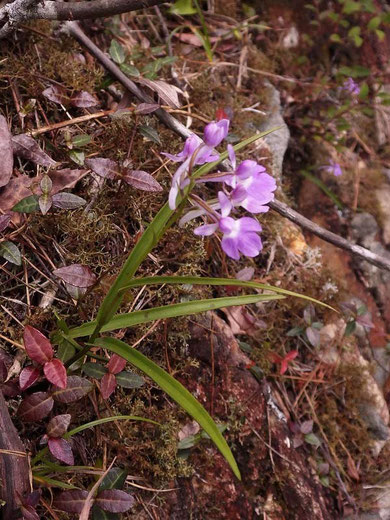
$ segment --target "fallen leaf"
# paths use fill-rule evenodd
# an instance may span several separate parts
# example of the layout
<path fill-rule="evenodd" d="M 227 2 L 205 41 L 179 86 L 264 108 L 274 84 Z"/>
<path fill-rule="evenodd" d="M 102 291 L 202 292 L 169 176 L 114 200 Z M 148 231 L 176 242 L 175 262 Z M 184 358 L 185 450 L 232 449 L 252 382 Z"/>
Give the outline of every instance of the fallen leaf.
<path fill-rule="evenodd" d="M 43 151 L 35 140 L 30 136 L 25 134 L 21 134 L 12 137 L 13 153 L 18 156 L 42 166 L 49 167 L 55 166 L 57 163 L 47 154 Z"/>
<path fill-rule="evenodd" d="M 136 78 L 136 81 L 146 86 L 158 94 L 162 101 L 172 108 L 180 108 L 181 105 L 177 94 L 183 94 L 182 90 L 175 86 L 167 83 L 161 80 L 152 80 L 145 78 Z"/>
<path fill-rule="evenodd" d="M 84 265 L 78 264 L 73 264 L 68 266 L 62 267 L 54 270 L 53 274 L 58 277 L 63 281 L 73 286 L 77 287 L 86 288 L 92 286 L 96 281 L 96 276 L 89 267 Z"/>
<path fill-rule="evenodd" d="M 85 160 L 85 165 L 89 168 L 95 173 L 104 178 L 113 179 L 117 178 L 119 174 L 119 166 L 117 162 L 113 160 L 106 158 L 96 157 L 98 158 L 93 158 Z"/>
<path fill-rule="evenodd" d="M 135 112 L 137 114 L 146 115 L 151 113 L 155 111 L 160 108 L 160 104 L 141 103 L 136 107 Z"/>
<path fill-rule="evenodd" d="M 9 130 L 6 118 L 2 115 L 0 115 L 0 154 L 2 162 L 0 172 L 0 187 L 5 186 L 8 184 L 11 178 L 13 169 L 13 154 L 12 147 L 11 134 Z"/>
<path fill-rule="evenodd" d="M 144 171 L 136 170 L 124 169 L 123 176 L 124 181 L 128 184 L 138 189 L 145 191 L 153 192 L 157 192 L 162 191 L 161 185 L 148 173 Z"/>
<path fill-rule="evenodd" d="M 87 92 L 85 91 L 81 91 L 77 93 L 70 99 L 71 104 L 76 107 L 82 108 L 86 108 L 98 105 L 99 101 L 93 96 Z"/>
<path fill-rule="evenodd" d="M 8 226 L 10 222 L 11 218 L 12 217 L 8 214 L 3 214 L 5 215 L 0 215 L 0 232 L 3 232 Z"/>
<path fill-rule="evenodd" d="M 70 98 L 67 94 L 65 88 L 56 85 L 52 85 L 43 91 L 42 94 L 48 99 L 58 104 L 67 105 L 70 103 Z"/>

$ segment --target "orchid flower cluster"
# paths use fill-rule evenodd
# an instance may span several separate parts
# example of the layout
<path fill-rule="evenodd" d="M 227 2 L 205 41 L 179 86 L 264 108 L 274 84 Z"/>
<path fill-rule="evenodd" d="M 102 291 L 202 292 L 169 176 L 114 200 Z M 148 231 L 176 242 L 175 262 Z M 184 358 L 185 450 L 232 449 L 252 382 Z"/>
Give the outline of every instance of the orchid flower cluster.
<path fill-rule="evenodd" d="M 250 257 L 256 257 L 262 249 L 262 242 L 259 234 L 263 229 L 256 218 L 245 216 L 237 218 L 233 217 L 239 207 L 243 208 L 253 214 L 265 213 L 270 208 L 266 205 L 274 199 L 274 192 L 276 188 L 276 181 L 267 173 L 265 168 L 253 160 L 247 159 L 237 165 L 234 148 L 228 144 L 228 153 L 231 167 L 231 171 L 208 175 L 198 179 L 194 182 L 222 182 L 222 188 L 218 193 L 218 200 L 209 203 L 192 193 L 190 199 L 195 208 L 190 211 L 179 221 L 183 225 L 193 219 L 202 216 L 207 219 L 207 223 L 195 228 L 194 233 L 200 236 L 209 236 L 216 232 L 222 234 L 221 246 L 224 252 L 231 258 L 239 260 L 241 254 Z M 204 129 L 203 140 L 194 134 L 187 138 L 184 148 L 179 154 L 175 155 L 164 153 L 164 155 L 173 161 L 182 163 L 173 176 L 171 189 L 169 195 L 169 205 L 172 210 L 176 209 L 177 196 L 191 183 L 191 172 L 193 167 L 217 160 L 219 156 L 215 149 L 227 136 L 229 128 L 229 120 L 222 118 L 219 122 L 210 122 Z"/>

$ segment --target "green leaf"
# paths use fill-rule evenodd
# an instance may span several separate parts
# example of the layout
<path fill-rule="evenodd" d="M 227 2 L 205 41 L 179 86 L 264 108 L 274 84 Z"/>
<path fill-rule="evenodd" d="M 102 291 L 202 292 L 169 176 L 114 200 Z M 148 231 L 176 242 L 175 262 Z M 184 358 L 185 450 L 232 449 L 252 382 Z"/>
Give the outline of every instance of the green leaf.
<path fill-rule="evenodd" d="M 317 447 L 321 445 L 321 441 L 315 434 L 311 433 L 304 435 L 304 437 L 305 441 L 309 444 Z"/>
<path fill-rule="evenodd" d="M 139 128 L 139 132 L 146 138 L 151 141 L 157 144 L 161 144 L 161 141 L 158 133 L 156 129 L 150 126 L 146 125 L 141 125 Z"/>
<path fill-rule="evenodd" d="M 383 41 L 384 40 L 386 35 L 384 31 L 380 29 L 377 29 L 376 28 L 375 33 L 380 41 Z"/>
<path fill-rule="evenodd" d="M 116 416 L 112 416 L 99 419 L 86 423 L 75 428 L 64 434 L 64 438 L 68 438 L 87 429 L 92 428 L 99 425 L 119 420 L 133 420 L 147 422 L 155 425 L 159 425 L 159 423 L 153 420 L 138 416 L 130 415 L 120 415 Z"/>
<path fill-rule="evenodd" d="M 365 99 L 368 97 L 369 91 L 368 83 L 364 82 L 360 84 L 360 88 L 359 97 L 361 99 Z"/>
<path fill-rule="evenodd" d="M 21 256 L 19 248 L 13 243 L 9 241 L 5 241 L 0 243 L 0 255 L 8 261 L 19 266 L 20 264 L 21 266 Z"/>
<path fill-rule="evenodd" d="M 343 42 L 342 41 L 341 36 L 335 33 L 332 33 L 330 37 L 330 41 L 339 43 Z"/>
<path fill-rule="evenodd" d="M 160 210 L 146 229 L 128 257 L 119 274 L 109 290 L 98 311 L 96 322 L 91 341 L 97 336 L 103 324 L 108 322 L 118 309 L 123 298 L 123 293 L 119 293 L 120 289 L 128 283 L 134 275 L 139 266 L 149 253 L 157 244 L 167 228 L 169 220 L 172 218 L 175 212 L 169 208 L 168 202 Z M 219 163 L 228 157 L 228 152 L 224 151 L 220 156 L 218 160 L 204 165 L 194 172 L 193 177 L 195 179 L 212 171 Z M 271 133 L 280 127 L 276 127 L 261 133 L 256 134 L 240 142 L 233 147 L 236 152 L 247 146 L 257 140 Z M 186 188 L 183 195 L 178 196 L 179 203 L 186 199 L 192 186 Z"/>
<path fill-rule="evenodd" d="M 107 368 L 97 363 L 89 362 L 88 362 L 84 364 L 82 368 L 84 373 L 90 377 L 97 379 L 101 379 L 107 372 Z"/>
<path fill-rule="evenodd" d="M 360 2 L 355 1 L 351 0 L 347 0 L 344 5 L 343 10 L 344 13 L 346 14 L 350 14 L 361 11 L 361 9 L 362 7 Z"/>
<path fill-rule="evenodd" d="M 142 354 L 125 343 L 114 338 L 100 338 L 94 343 L 113 352 L 121 356 L 147 375 L 156 383 L 175 401 L 194 418 L 210 437 L 230 465 L 237 478 L 241 479 L 240 473 L 236 462 L 226 441 L 220 432 L 217 426 L 206 410 L 202 406 L 185 387 L 152 361 Z"/>
<path fill-rule="evenodd" d="M 70 159 L 80 166 L 82 166 L 84 165 L 85 157 L 85 153 L 79 150 L 71 150 L 69 154 Z"/>
<path fill-rule="evenodd" d="M 122 489 L 126 479 L 127 475 L 127 471 L 124 469 L 116 467 L 112 467 L 109 471 L 105 476 L 101 482 L 99 487 L 99 491 L 107 489 Z"/>
<path fill-rule="evenodd" d="M 50 478 L 46 476 L 38 474 L 33 474 L 33 479 L 34 481 L 45 485 L 45 487 L 58 487 L 64 489 L 70 490 L 75 489 L 80 489 L 76 487 L 76 486 L 62 482 L 58 480 Z"/>
<path fill-rule="evenodd" d="M 132 65 L 126 63 L 122 63 L 120 66 L 120 68 L 126 75 L 134 77 L 139 77 L 140 75 L 140 73 L 138 69 Z"/>
<path fill-rule="evenodd" d="M 68 341 L 65 338 L 61 337 L 61 341 L 57 350 L 57 357 L 62 361 L 65 363 L 74 356 L 74 355 L 76 351 L 75 347 Z"/>
<path fill-rule="evenodd" d="M 116 380 L 118 385 L 122 387 L 131 389 L 138 388 L 142 387 L 145 383 L 143 378 L 137 374 L 127 371 L 123 371 L 115 375 Z"/>
<path fill-rule="evenodd" d="M 378 28 L 382 21 L 380 16 L 376 16 L 372 18 L 371 19 L 367 25 L 367 28 L 370 30 L 374 30 Z"/>
<path fill-rule="evenodd" d="M 12 207 L 12 211 L 23 213 L 32 213 L 39 210 L 39 201 L 38 203 L 39 197 L 36 195 L 31 195 L 29 196 L 24 198 L 17 203 Z"/>
<path fill-rule="evenodd" d="M 105 511 L 98 506 L 98 505 L 94 504 L 91 510 L 92 516 L 92 520 L 120 520 L 120 516 L 116 513 L 113 513 Z"/>
<path fill-rule="evenodd" d="M 181 15 L 182 16 L 196 14 L 197 10 L 193 7 L 192 0 L 176 0 L 176 2 L 170 7 L 169 12 L 173 14 Z"/>
<path fill-rule="evenodd" d="M 347 336 L 351 335 L 355 330 L 356 328 L 356 321 L 354 320 L 352 320 L 348 322 L 345 329 L 344 335 Z"/>
<path fill-rule="evenodd" d="M 75 135 L 72 140 L 72 145 L 77 148 L 79 148 L 83 147 L 87 145 L 91 142 L 92 139 L 91 136 L 90 136 L 86 134 L 78 134 L 80 135 Z"/>
<path fill-rule="evenodd" d="M 107 323 L 101 327 L 101 332 L 106 332 L 116 330 L 154 321 L 161 319 L 190 315 L 231 306 L 243 305 L 265 301 L 284 299 L 283 295 L 246 295 L 239 296 L 198 300 L 158 307 L 116 315 Z M 68 335 L 71 339 L 91 335 L 96 326 L 97 321 L 90 321 L 76 328 L 70 329 Z"/>
<path fill-rule="evenodd" d="M 109 53 L 111 57 L 117 64 L 121 64 L 124 62 L 125 58 L 125 53 L 124 49 L 120 43 L 116 40 L 112 40 L 110 45 L 109 52 Z"/>

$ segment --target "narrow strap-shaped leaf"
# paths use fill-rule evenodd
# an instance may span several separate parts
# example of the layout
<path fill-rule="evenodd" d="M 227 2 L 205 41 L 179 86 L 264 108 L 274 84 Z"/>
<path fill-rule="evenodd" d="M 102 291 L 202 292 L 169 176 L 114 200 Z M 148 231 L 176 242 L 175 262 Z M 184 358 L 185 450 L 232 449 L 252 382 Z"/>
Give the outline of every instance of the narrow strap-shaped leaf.
<path fill-rule="evenodd" d="M 244 281 L 236 279 L 204 277 L 178 276 L 151 276 L 153 277 L 136 278 L 132 279 L 121 291 L 125 291 L 134 287 L 149 285 L 174 284 L 206 285 L 219 286 L 235 286 L 272 291 L 282 295 L 291 296 L 308 300 L 312 302 L 326 307 L 330 309 L 335 310 L 330 306 L 320 301 L 306 295 L 280 288 L 275 286 L 269 285 L 254 281 Z"/>
<path fill-rule="evenodd" d="M 199 300 L 163 306 L 154 308 L 116 315 L 99 330 L 106 332 L 134 326 L 139 324 L 146 323 L 160 319 L 164 319 L 181 316 L 184 316 L 227 307 L 281 299 L 285 297 L 281 295 L 247 295 Z M 92 334 L 96 326 L 96 321 L 91 321 L 80 326 L 69 330 L 69 334 L 64 337 L 75 338 L 87 336 Z"/>
<path fill-rule="evenodd" d="M 220 432 L 216 424 L 208 413 L 204 408 L 192 395 L 185 387 L 161 368 L 148 358 L 122 341 L 112 338 L 98 338 L 94 343 L 125 358 L 128 362 L 132 364 L 148 376 L 156 383 L 174 400 L 193 417 L 210 437 L 230 465 L 235 475 L 240 479 L 240 472 L 232 453 L 226 441 Z"/>
<path fill-rule="evenodd" d="M 91 341 L 96 338 L 103 325 L 107 323 L 114 316 L 120 305 L 123 298 L 123 293 L 119 293 L 120 289 L 131 280 L 139 266 L 149 253 L 156 245 L 163 234 L 166 228 L 167 223 L 174 213 L 166 203 L 160 210 L 149 225 L 131 252 L 116 279 L 110 288 L 99 309 L 94 325 L 94 329 L 89 333 L 91 336 Z M 198 178 L 212 170 L 222 161 L 228 157 L 228 152 L 224 151 L 220 156 L 218 160 L 204 165 L 194 172 L 192 176 L 193 179 Z M 235 145 L 233 150 L 238 151 L 257 140 L 278 129 L 278 127 L 252 136 Z M 177 201 L 179 203 L 189 195 L 189 188 L 184 190 L 183 196 L 179 195 Z"/>

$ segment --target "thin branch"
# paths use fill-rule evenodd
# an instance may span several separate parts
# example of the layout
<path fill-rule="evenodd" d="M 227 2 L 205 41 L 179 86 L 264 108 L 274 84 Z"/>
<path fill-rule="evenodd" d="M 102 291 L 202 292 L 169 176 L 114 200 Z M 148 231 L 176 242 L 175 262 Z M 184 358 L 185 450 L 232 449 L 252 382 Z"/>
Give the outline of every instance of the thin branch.
<path fill-rule="evenodd" d="M 106 17 L 163 4 L 172 0 L 97 0 L 69 3 L 46 0 L 15 0 L 0 9 L 0 21 L 4 20 L 4 24 L 0 29 L 0 39 L 9 35 L 18 25 L 33 19 L 41 19 L 65 21 L 68 20 L 78 20 L 102 17 Z"/>
<path fill-rule="evenodd" d="M 107 17 L 132 11 L 146 8 L 165 3 L 170 0 L 101 0 L 85 1 L 74 3 L 67 3 L 47 0 L 37 8 L 35 18 L 65 21 L 68 20 L 78 20 L 102 17 Z"/>
<path fill-rule="evenodd" d="M 343 238 L 321 227 L 278 200 L 274 200 L 268 204 L 272 209 L 301 227 L 310 231 L 322 239 L 359 257 L 376 266 L 390 271 L 390 260 L 380 256 L 361 246 L 354 244 Z M 79 26 L 76 22 L 66 22 L 64 25 L 65 29 L 81 43 L 112 75 L 140 101 L 144 103 L 152 103 L 155 101 L 146 94 L 121 71 L 116 64 L 93 43 L 89 37 L 85 35 Z M 169 128 L 182 137 L 185 138 L 192 134 L 185 126 L 163 109 L 161 108 L 153 113 Z"/>
<path fill-rule="evenodd" d="M 285 204 L 277 200 L 274 200 L 268 204 L 272 209 L 291 221 L 297 224 L 301 227 L 308 230 L 322 239 L 359 257 L 380 268 L 383 268 L 390 271 L 390 254 L 388 258 L 382 257 L 363 247 L 352 243 L 336 234 L 323 228 L 300 214 Z"/>

